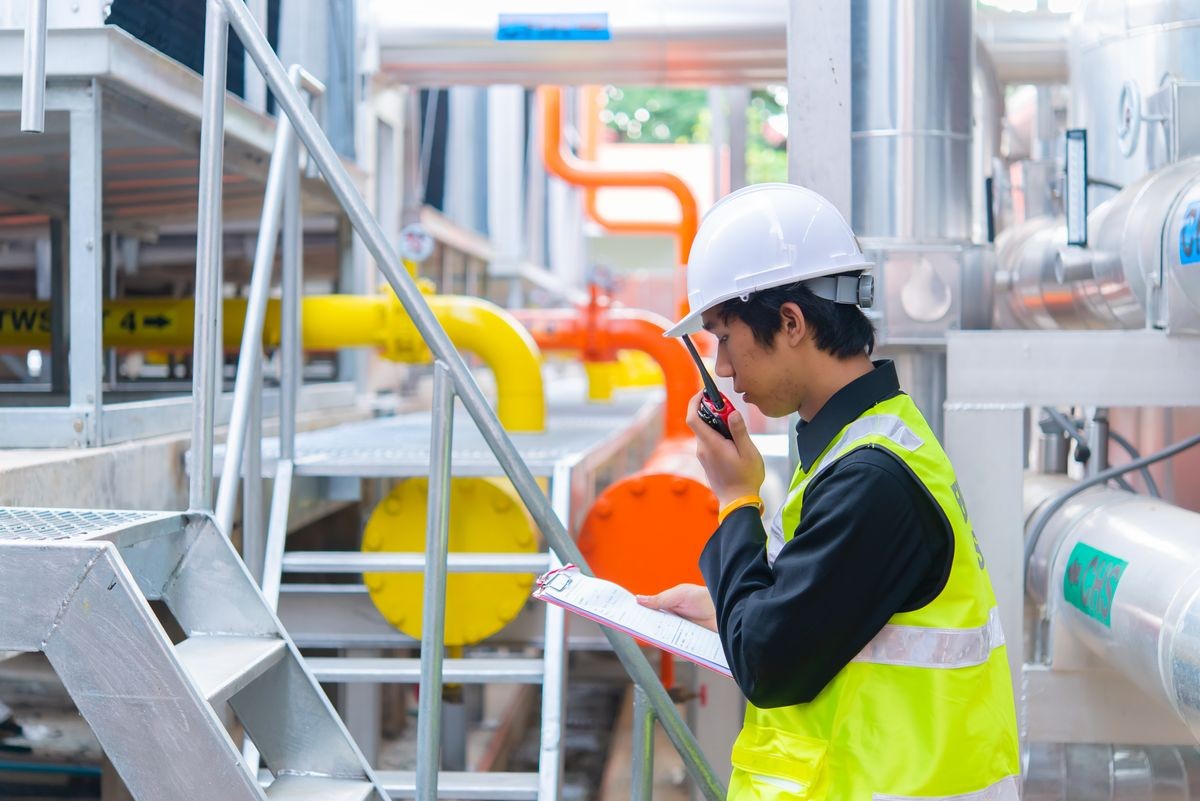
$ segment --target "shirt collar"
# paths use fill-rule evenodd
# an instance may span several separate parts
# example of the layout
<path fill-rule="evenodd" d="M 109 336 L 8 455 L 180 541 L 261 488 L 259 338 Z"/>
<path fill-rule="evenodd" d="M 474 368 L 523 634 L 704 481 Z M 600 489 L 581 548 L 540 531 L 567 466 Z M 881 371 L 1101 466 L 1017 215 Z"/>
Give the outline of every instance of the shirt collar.
<path fill-rule="evenodd" d="M 811 468 L 816 460 L 843 428 L 875 405 L 900 393 L 900 389 L 894 363 L 890 360 L 873 361 L 875 369 L 844 386 L 833 395 L 810 421 L 800 420 L 795 428 L 801 468 L 806 472 Z"/>

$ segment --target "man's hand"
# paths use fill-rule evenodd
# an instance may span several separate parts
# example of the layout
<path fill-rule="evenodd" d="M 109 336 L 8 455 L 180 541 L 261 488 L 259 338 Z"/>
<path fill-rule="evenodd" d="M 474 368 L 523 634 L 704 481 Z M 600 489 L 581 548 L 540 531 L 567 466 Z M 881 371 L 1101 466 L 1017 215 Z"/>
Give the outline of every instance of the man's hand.
<path fill-rule="evenodd" d="M 750 439 L 744 419 L 739 411 L 734 411 L 728 420 L 732 440 L 726 439 L 702 420 L 697 411 L 702 393 L 698 393 L 691 401 L 686 421 L 697 437 L 697 456 L 706 474 L 710 486 L 722 507 L 740 497 L 759 494 L 765 475 L 765 466 L 761 455 Z"/>
<path fill-rule="evenodd" d="M 646 607 L 671 612 L 712 631 L 717 631 L 715 607 L 706 586 L 685 583 L 674 586 L 656 595 L 648 596 L 640 595 L 636 596 L 638 603 Z"/>

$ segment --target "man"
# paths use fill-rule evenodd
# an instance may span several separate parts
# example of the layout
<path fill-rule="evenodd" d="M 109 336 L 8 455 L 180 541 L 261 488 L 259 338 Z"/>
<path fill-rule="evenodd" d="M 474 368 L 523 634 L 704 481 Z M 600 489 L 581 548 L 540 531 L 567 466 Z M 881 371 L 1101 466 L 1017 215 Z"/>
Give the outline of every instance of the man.
<path fill-rule="evenodd" d="M 840 213 L 815 192 L 787 184 L 762 184 L 733 193 L 714 206 L 700 226 L 688 265 L 690 313 L 668 335 L 705 329 L 717 337 L 716 371 L 769 417 L 799 412 L 799 461 L 786 501 L 767 532 L 760 517 L 764 465 L 738 412 L 730 417 L 731 441 L 706 425 L 692 408 L 687 421 L 697 436 L 697 453 L 721 508 L 718 526 L 699 559 L 707 587 L 680 585 L 641 602 L 673 611 L 718 631 L 735 679 L 749 702 L 743 728 L 733 748 L 730 799 L 827 799 L 841 801 L 953 798 L 957 801 L 1007 801 L 1017 798 L 1019 769 L 1017 732 L 1009 667 L 992 590 L 949 460 L 887 361 L 871 363 L 874 329 L 859 307 L 871 304 L 870 265 Z"/>

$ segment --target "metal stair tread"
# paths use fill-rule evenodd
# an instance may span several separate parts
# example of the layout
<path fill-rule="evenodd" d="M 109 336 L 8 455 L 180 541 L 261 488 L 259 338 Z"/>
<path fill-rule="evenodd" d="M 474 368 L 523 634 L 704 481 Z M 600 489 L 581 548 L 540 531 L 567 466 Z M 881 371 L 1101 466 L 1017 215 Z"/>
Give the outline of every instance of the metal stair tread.
<path fill-rule="evenodd" d="M 417 683 L 421 678 L 421 661 L 417 658 L 361 658 L 311 657 L 304 660 L 319 681 L 328 682 Z M 452 658 L 443 660 L 443 682 L 472 684 L 479 683 L 513 683 L 536 684 L 543 682 L 544 664 L 542 657 L 512 658 Z"/>
<path fill-rule="evenodd" d="M 277 778 L 265 791 L 266 797 L 270 801 L 365 801 L 372 796 L 374 787 L 369 781 L 338 779 L 328 777 L 285 775 Z"/>
<path fill-rule="evenodd" d="M 265 637 L 199 634 L 192 636 L 175 647 L 176 656 L 209 702 L 214 704 L 227 700 L 260 676 L 280 660 L 287 651 L 284 639 Z"/>
<path fill-rule="evenodd" d="M 291 551 L 283 555 L 283 572 L 291 573 L 423 572 L 427 567 L 425 553 L 382 552 L 374 553 L 343 551 Z M 550 555 L 546 553 L 460 553 L 448 554 L 448 572 L 497 573 L 542 573 L 550 568 Z"/>
<path fill-rule="evenodd" d="M 536 801 L 538 794 L 539 775 L 534 773 L 476 772 L 443 772 L 438 773 L 438 797 L 457 799 L 461 801 Z M 415 771 L 377 771 L 375 775 L 393 799 L 412 798 L 416 796 Z"/>

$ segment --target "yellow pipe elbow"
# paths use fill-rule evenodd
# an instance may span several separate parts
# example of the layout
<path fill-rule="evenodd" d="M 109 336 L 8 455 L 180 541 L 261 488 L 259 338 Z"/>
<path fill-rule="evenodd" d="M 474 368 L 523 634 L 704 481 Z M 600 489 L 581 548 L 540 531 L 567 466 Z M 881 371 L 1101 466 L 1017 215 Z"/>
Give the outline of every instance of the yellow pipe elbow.
<path fill-rule="evenodd" d="M 540 366 L 540 351 L 530 335 L 512 316 L 499 307 L 482 299 L 465 296 L 432 295 L 426 298 L 432 310 L 456 347 L 476 354 L 493 370 L 497 387 L 497 415 L 507 430 L 515 432 L 541 432 L 545 430 L 546 415 L 544 391 Z"/>

